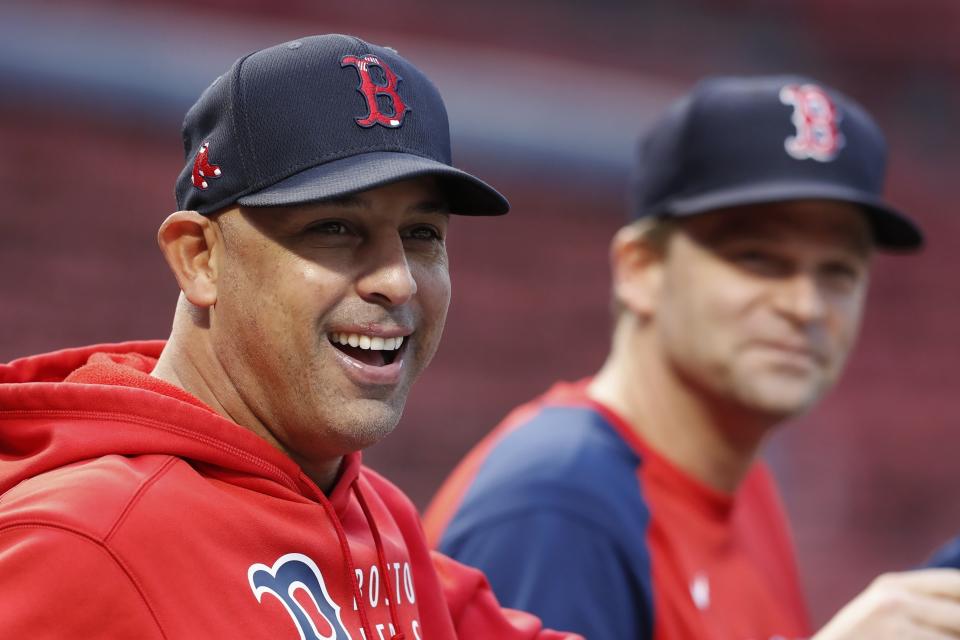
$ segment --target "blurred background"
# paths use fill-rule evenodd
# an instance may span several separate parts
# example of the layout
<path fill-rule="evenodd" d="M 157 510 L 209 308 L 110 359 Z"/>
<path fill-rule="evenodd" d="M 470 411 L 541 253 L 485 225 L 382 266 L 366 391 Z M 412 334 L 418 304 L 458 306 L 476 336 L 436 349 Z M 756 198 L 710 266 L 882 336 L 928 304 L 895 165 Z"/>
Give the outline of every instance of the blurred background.
<path fill-rule="evenodd" d="M 449 239 L 455 295 L 442 350 L 413 394 L 399 431 L 369 452 L 367 461 L 403 487 L 422 508 L 459 457 L 510 409 L 560 379 L 576 379 L 597 370 L 608 348 L 607 242 L 624 217 L 626 180 L 636 135 L 664 105 L 705 74 L 802 72 L 842 89 L 873 112 L 892 143 L 889 198 L 922 221 L 930 246 L 921 256 L 878 258 L 864 334 L 841 385 L 822 405 L 775 436 L 766 453 L 783 487 L 815 620 L 820 623 L 879 572 L 912 566 L 960 528 L 958 375 L 960 371 L 960 212 L 956 212 L 960 100 L 960 4 L 954 0 L 599 0 L 367 1 L 361 2 L 224 0 L 0 1 L 0 360 L 81 344 L 167 336 L 177 289 L 153 241 L 157 226 L 175 207 L 172 186 L 184 160 L 178 127 L 185 111 L 209 82 L 247 51 L 312 33 L 344 32 L 396 48 L 433 78 L 448 100 L 457 162 L 497 185 L 514 203 L 506 219 L 456 220 Z"/>

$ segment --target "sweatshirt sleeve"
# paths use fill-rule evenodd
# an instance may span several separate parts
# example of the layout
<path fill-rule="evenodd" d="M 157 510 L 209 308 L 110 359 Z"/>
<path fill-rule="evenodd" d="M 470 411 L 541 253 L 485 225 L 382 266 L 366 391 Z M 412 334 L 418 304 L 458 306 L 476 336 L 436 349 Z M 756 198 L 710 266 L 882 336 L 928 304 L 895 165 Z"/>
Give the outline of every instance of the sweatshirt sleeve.
<path fill-rule="evenodd" d="M 158 623 L 132 578 L 117 559 L 99 542 L 73 531 L 53 526 L 21 524 L 0 531 L 0 637 L 44 640 L 81 638 L 150 640 L 164 638 Z"/>
<path fill-rule="evenodd" d="M 960 568 L 960 536 L 942 547 L 933 554 L 926 564 L 927 567 Z"/>
<path fill-rule="evenodd" d="M 441 554 L 433 552 L 431 556 L 444 593 L 457 636 L 461 638 L 496 638 L 500 640 L 584 640 L 581 636 L 571 633 L 544 629 L 539 619 L 530 614 L 501 607 L 481 572 L 461 564 Z"/>
<path fill-rule="evenodd" d="M 503 517 L 471 529 L 441 545 L 441 549 L 467 564 L 478 568 L 484 572 L 498 597 L 510 606 L 532 612 L 550 626 L 573 630 L 592 640 L 619 640 L 626 638 L 645 640 L 652 638 L 652 622 L 649 604 L 651 599 L 649 575 L 635 576 L 631 564 L 608 533 L 591 522 L 567 513 L 545 509 L 531 509 L 523 513 Z"/>

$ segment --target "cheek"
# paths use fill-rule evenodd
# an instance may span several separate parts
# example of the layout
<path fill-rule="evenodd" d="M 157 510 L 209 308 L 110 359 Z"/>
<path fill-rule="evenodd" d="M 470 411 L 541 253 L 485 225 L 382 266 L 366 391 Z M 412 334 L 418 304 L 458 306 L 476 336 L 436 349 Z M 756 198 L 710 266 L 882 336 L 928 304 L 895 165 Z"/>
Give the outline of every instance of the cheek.
<path fill-rule="evenodd" d="M 698 269 L 676 269 L 670 276 L 664 287 L 662 299 L 658 303 L 665 331 L 669 332 L 680 347 L 686 346 L 702 351 L 718 352 L 734 348 L 748 323 L 756 300 L 762 296 L 756 287 L 722 268 Z"/>
<path fill-rule="evenodd" d="M 438 349 L 444 327 L 451 296 L 451 285 L 449 275 L 445 265 L 429 265 L 417 269 L 413 275 L 417 285 L 417 293 L 414 299 L 414 312 L 418 317 L 419 337 L 416 343 L 416 357 L 410 362 L 414 365 L 414 375 L 428 365 Z"/>
<path fill-rule="evenodd" d="M 866 290 L 860 290 L 851 295 L 842 296 L 830 301 L 830 318 L 828 329 L 831 338 L 839 347 L 845 351 L 849 350 L 858 336 L 864 309 Z"/>
<path fill-rule="evenodd" d="M 423 269 L 417 276 L 418 293 L 424 316 L 424 321 L 434 328 L 438 334 L 442 330 L 451 298 L 451 282 L 446 264 L 442 264 Z"/>
<path fill-rule="evenodd" d="M 340 289 L 340 279 L 328 269 L 305 261 L 289 261 L 276 258 L 258 263 L 255 269 L 239 273 L 225 283 L 225 302 L 230 312 L 222 314 L 233 320 L 231 329 L 235 340 L 247 342 L 247 349 L 260 353 L 270 353 L 280 356 L 285 351 L 303 352 L 309 345 L 305 343 L 315 339 L 315 328 L 320 318 L 334 306 Z"/>

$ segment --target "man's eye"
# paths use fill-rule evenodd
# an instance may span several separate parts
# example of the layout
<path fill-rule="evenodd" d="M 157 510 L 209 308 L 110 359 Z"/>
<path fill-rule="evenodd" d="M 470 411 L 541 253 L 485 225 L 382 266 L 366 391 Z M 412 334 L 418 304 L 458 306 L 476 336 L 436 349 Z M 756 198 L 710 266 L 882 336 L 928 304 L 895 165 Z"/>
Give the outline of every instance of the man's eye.
<path fill-rule="evenodd" d="M 831 282 L 847 285 L 852 285 L 860 280 L 861 275 L 861 271 L 850 264 L 838 262 L 829 264 L 823 267 L 822 272 Z"/>
<path fill-rule="evenodd" d="M 310 225 L 306 228 L 306 232 L 313 234 L 328 235 L 345 235 L 350 233 L 350 229 L 344 222 L 333 220 L 316 222 Z"/>
<path fill-rule="evenodd" d="M 442 239 L 440 232 L 434 227 L 427 225 L 413 227 L 407 232 L 407 236 L 412 239 L 416 240 L 433 241 L 437 241 Z"/>
<path fill-rule="evenodd" d="M 730 258 L 733 264 L 745 271 L 761 277 L 781 277 L 791 274 L 795 267 L 788 259 L 774 253 L 755 249 L 745 250 L 734 252 Z"/>

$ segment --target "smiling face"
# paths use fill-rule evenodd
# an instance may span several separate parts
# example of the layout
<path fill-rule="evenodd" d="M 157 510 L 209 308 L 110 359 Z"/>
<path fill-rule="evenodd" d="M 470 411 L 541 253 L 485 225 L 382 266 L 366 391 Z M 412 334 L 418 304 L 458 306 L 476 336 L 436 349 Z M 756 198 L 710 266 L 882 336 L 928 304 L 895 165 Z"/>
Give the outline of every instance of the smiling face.
<path fill-rule="evenodd" d="M 849 204 L 820 201 L 801 201 L 731 208 L 683 221 L 670 239 L 661 266 L 662 278 L 652 322 L 659 350 L 679 379 L 720 401 L 779 420 L 796 414 L 813 404 L 837 379 L 857 335 L 867 288 L 871 240 L 868 226 L 860 210 Z"/>
<path fill-rule="evenodd" d="M 347 454 L 377 442 L 397 425 L 410 387 L 437 350 L 451 296 L 445 241 L 449 215 L 433 180 L 424 178 L 395 183 L 336 200 L 294 207 L 232 208 L 217 217 L 223 238 L 216 303 L 210 310 L 211 343 L 220 365 L 243 402 L 283 449 L 297 460 L 315 460 Z"/>

